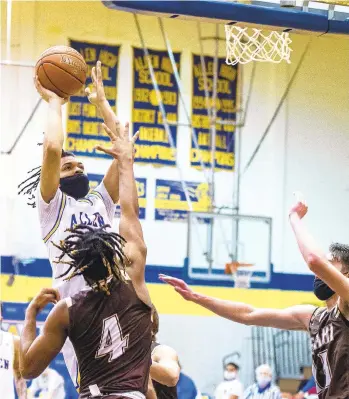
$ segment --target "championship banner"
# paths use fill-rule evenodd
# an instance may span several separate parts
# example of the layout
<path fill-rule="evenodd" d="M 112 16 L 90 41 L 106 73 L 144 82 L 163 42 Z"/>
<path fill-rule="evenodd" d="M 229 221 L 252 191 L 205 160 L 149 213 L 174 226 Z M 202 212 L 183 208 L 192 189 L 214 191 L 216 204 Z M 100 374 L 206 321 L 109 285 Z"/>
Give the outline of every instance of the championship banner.
<path fill-rule="evenodd" d="M 165 180 L 156 179 L 155 211 L 155 220 L 164 220 L 168 221 L 185 220 L 187 219 L 187 213 L 189 209 L 181 182 L 177 181 Z M 200 212 L 206 212 L 210 210 L 211 204 L 209 193 L 209 188 L 207 183 L 190 182 L 186 182 L 186 184 L 193 207 L 193 211 Z"/>
<path fill-rule="evenodd" d="M 193 139 L 192 138 L 190 160 L 193 167 L 200 168 L 200 160 L 201 158 L 205 167 L 211 167 L 211 142 L 210 119 L 208 115 L 205 93 L 205 83 L 204 76 L 199 55 L 193 55 L 193 81 L 192 104 L 192 124 L 195 129 L 196 137 L 200 151 L 196 150 Z M 237 79 L 237 66 L 230 66 L 225 63 L 225 58 L 218 58 L 218 65 L 217 94 L 216 100 L 217 119 L 223 121 L 236 121 Z M 235 125 L 223 124 L 216 123 L 216 140 L 215 163 L 215 169 L 233 171 L 235 162 L 234 152 L 235 146 Z M 214 58 L 205 56 L 205 62 L 207 81 L 207 85 L 211 103 L 212 103 L 213 86 L 214 82 L 213 76 L 214 70 Z"/>
<path fill-rule="evenodd" d="M 133 134 L 139 130 L 140 134 L 135 146 L 136 151 L 135 162 L 164 166 L 175 165 L 176 161 L 177 135 L 177 126 L 169 125 L 174 143 L 175 149 L 171 148 L 163 123 L 163 119 L 158 104 L 156 93 L 153 86 L 148 65 L 147 58 L 144 56 L 143 49 L 134 48 L 133 67 L 133 110 L 132 112 Z M 160 90 L 166 113 L 167 120 L 177 122 L 178 118 L 178 90 L 170 60 L 166 51 L 149 50 L 150 55 L 156 78 Z M 180 68 L 180 53 L 173 54 L 179 71 Z"/>
<path fill-rule="evenodd" d="M 98 145 L 105 146 L 106 142 L 109 143 L 110 139 L 104 131 L 101 124 L 104 120 L 97 115 L 97 109 L 94 105 L 90 104 L 83 88 L 78 94 L 70 97 L 68 108 L 67 137 L 65 143 L 65 149 L 79 156 L 85 156 L 103 158 L 110 158 L 110 156 L 101 152 L 95 152 L 94 147 Z M 92 90 L 91 70 L 99 59 L 102 64 L 102 76 L 106 97 L 114 111 L 116 111 L 117 81 L 117 77 L 119 54 L 120 46 L 115 46 L 82 42 L 71 40 L 69 45 L 82 54 L 88 66 L 88 76 L 85 87 L 89 86 Z"/>
<path fill-rule="evenodd" d="M 136 184 L 138 196 L 139 208 L 139 219 L 145 219 L 146 215 L 146 208 L 147 204 L 146 193 L 146 179 L 144 178 L 136 178 Z M 103 179 L 104 175 L 94 174 L 88 174 L 88 176 L 90 184 L 90 189 L 93 189 L 97 187 Z M 115 213 L 115 217 L 120 218 L 120 207 L 121 206 L 117 205 Z"/>

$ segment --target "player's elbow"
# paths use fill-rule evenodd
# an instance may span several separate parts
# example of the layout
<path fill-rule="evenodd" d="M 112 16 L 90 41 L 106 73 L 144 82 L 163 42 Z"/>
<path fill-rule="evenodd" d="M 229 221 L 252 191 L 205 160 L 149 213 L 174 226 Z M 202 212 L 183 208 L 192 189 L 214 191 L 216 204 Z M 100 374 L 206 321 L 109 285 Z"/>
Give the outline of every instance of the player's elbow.
<path fill-rule="evenodd" d="M 142 257 L 146 258 L 147 256 L 147 247 L 144 241 L 142 240 L 139 245 L 139 253 L 140 253 Z"/>
<path fill-rule="evenodd" d="M 316 274 L 316 271 L 322 266 L 323 262 L 322 258 L 319 256 L 315 254 L 312 253 L 308 255 L 306 259 L 305 259 L 308 266 L 311 271 Z"/>
<path fill-rule="evenodd" d="M 173 376 L 175 377 L 171 377 L 169 380 L 168 386 L 171 387 L 175 387 L 177 385 L 179 378 L 179 376 Z"/>
<path fill-rule="evenodd" d="M 21 365 L 20 369 L 19 371 L 22 378 L 27 380 L 37 378 L 41 373 L 31 367 L 27 365 Z"/>
<path fill-rule="evenodd" d="M 179 371 L 178 374 L 175 370 L 171 370 L 168 374 L 166 380 L 166 385 L 169 387 L 175 387 L 177 385 L 179 378 Z"/>

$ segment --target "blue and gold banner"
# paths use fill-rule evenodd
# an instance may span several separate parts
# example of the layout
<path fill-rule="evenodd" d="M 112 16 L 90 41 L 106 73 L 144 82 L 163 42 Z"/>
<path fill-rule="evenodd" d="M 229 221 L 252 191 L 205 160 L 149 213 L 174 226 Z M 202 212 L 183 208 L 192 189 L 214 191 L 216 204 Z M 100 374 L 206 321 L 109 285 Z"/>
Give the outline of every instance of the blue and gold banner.
<path fill-rule="evenodd" d="M 170 144 L 163 123 L 163 119 L 158 104 L 156 93 L 153 86 L 148 65 L 147 58 L 144 56 L 143 49 L 134 48 L 133 67 L 133 110 L 132 112 L 133 134 L 139 130 L 140 134 L 135 146 L 136 151 L 135 162 L 150 164 L 161 166 L 175 165 L 176 159 L 177 135 L 177 126 L 170 125 L 170 128 L 174 143 L 175 148 L 173 149 Z M 167 116 L 167 120 L 177 122 L 178 118 L 178 91 L 172 67 L 167 51 L 148 50 L 150 55 L 156 78 L 161 94 Z M 176 52 L 174 55 L 178 70 L 180 67 L 180 53 Z"/>
<path fill-rule="evenodd" d="M 101 126 L 102 120 L 97 113 L 97 109 L 94 105 L 90 104 L 83 88 L 77 95 L 71 96 L 68 106 L 67 136 L 65 144 L 66 150 L 71 151 L 80 156 L 86 156 L 104 158 L 110 158 L 110 156 L 101 152 L 95 152 L 94 147 L 98 145 L 104 146 L 110 140 Z M 116 110 L 117 82 L 117 77 L 119 54 L 119 50 L 120 46 L 115 46 L 76 41 L 71 40 L 69 45 L 82 54 L 88 66 L 88 78 L 86 82 L 86 86 L 91 86 L 91 71 L 98 60 L 102 62 L 102 75 L 106 97 L 114 111 Z"/>
<path fill-rule="evenodd" d="M 192 124 L 195 129 L 200 152 L 195 147 L 194 143 L 192 138 L 190 161 L 193 167 L 200 168 L 200 154 L 205 167 L 211 167 L 211 141 L 210 120 L 208 112 L 205 94 L 205 82 L 200 57 L 197 55 L 193 55 L 193 82 L 192 105 Z M 218 65 L 217 94 L 216 101 L 217 119 L 224 122 L 229 121 L 236 121 L 237 78 L 237 66 L 230 66 L 225 63 L 225 58 L 218 58 Z M 230 124 L 224 124 L 216 123 L 216 132 L 215 169 L 233 171 L 235 160 L 234 154 L 235 144 L 235 126 Z M 211 105 L 214 81 L 213 77 L 214 73 L 214 58 L 206 56 L 205 61 L 207 84 L 210 100 Z"/>
<path fill-rule="evenodd" d="M 147 183 L 145 178 L 136 178 L 136 183 L 138 195 L 139 209 L 139 219 L 145 219 L 146 217 L 146 208 L 147 204 L 146 193 Z M 94 174 L 88 174 L 90 184 L 90 188 L 93 189 L 98 186 L 103 179 L 104 175 Z M 115 217 L 119 218 L 120 216 L 120 207 L 121 206 L 117 205 L 115 213 Z"/>
<path fill-rule="evenodd" d="M 164 220 L 168 221 L 181 220 L 186 220 L 189 208 L 181 182 L 177 181 L 165 180 L 156 179 L 155 212 L 155 220 Z M 211 204 L 209 194 L 209 188 L 207 183 L 190 182 L 186 182 L 186 184 L 191 202 L 193 207 L 193 211 L 200 212 L 206 212 L 210 210 Z"/>

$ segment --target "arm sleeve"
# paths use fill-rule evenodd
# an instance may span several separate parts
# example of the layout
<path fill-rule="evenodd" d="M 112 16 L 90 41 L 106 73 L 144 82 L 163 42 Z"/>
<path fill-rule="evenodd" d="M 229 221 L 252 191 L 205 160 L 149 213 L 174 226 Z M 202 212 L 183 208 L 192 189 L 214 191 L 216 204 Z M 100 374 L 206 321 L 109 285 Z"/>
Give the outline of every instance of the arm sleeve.
<path fill-rule="evenodd" d="M 114 217 L 116 206 L 104 185 L 103 180 L 95 189 L 90 192 L 90 194 L 97 194 L 99 198 L 103 201 L 107 212 L 108 217 L 110 222 L 112 222 Z"/>

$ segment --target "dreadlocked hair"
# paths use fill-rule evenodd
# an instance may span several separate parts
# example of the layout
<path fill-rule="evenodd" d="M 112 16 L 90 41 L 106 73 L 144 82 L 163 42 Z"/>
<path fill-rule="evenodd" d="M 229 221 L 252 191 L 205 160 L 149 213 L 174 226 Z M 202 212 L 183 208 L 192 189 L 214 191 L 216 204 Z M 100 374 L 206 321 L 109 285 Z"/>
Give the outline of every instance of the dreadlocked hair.
<path fill-rule="evenodd" d="M 330 252 L 335 259 L 342 263 L 343 267 L 343 272 L 349 272 L 349 245 L 338 243 L 334 243 L 330 245 Z"/>
<path fill-rule="evenodd" d="M 22 194 L 28 196 L 28 200 L 27 204 L 33 208 L 36 208 L 35 194 L 40 181 L 41 170 L 41 166 L 38 166 L 27 172 L 30 176 L 17 186 L 19 190 L 18 195 Z M 61 158 L 69 156 L 74 156 L 73 153 L 62 150 Z M 38 143 L 39 146 L 43 145 L 43 143 Z"/>
<path fill-rule="evenodd" d="M 69 280 L 78 275 L 82 275 L 90 286 L 96 291 L 104 291 L 107 295 L 111 295 L 108 286 L 109 278 L 113 276 L 120 281 L 125 281 L 125 277 L 126 263 L 128 259 L 124 252 L 124 247 L 126 243 L 125 239 L 117 233 L 106 232 L 106 228 L 111 225 L 105 225 L 97 229 L 95 229 L 90 226 L 80 224 L 66 230 L 71 233 L 59 245 L 51 243 L 63 252 L 61 254 L 54 263 L 64 263 L 70 266 L 67 271 L 58 276 L 57 278 L 65 277 L 65 281 Z M 66 254 L 72 261 L 61 261 Z"/>

